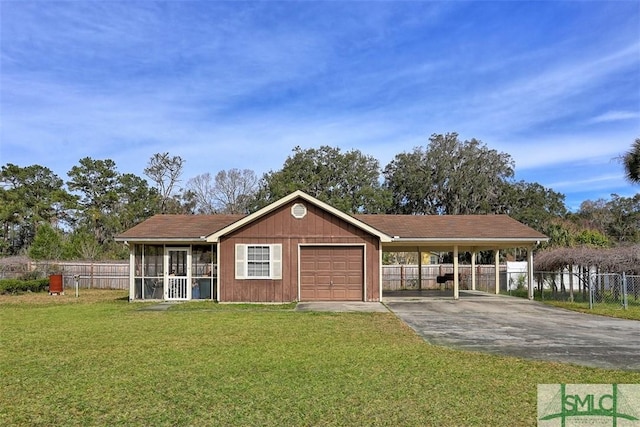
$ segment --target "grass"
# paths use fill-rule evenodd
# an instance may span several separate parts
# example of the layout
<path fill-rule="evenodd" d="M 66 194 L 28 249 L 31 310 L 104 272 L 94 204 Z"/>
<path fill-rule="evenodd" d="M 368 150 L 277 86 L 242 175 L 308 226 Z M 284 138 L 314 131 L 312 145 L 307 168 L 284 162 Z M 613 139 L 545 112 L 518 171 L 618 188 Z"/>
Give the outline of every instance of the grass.
<path fill-rule="evenodd" d="M 139 311 L 141 304 L 129 304 L 119 292 L 85 291 L 78 300 L 71 296 L 41 298 L 30 294 L 0 299 L 0 425 L 110 425 L 199 426 L 203 425 L 318 426 L 349 425 L 411 426 L 420 425 L 536 425 L 536 388 L 538 383 L 639 383 L 640 372 L 614 371 L 464 352 L 427 344 L 390 313 L 320 313 L 296 312 L 285 306 L 259 306 L 247 307 L 201 303 L 179 305 L 166 312 Z"/>
<path fill-rule="evenodd" d="M 176 311 L 257 311 L 290 311 L 295 309 L 297 303 L 279 304 L 264 304 L 260 305 L 252 304 L 219 304 L 213 301 L 192 301 L 182 304 L 178 304 L 170 309 Z"/>
<path fill-rule="evenodd" d="M 625 309 L 619 304 L 594 304 L 593 309 L 589 309 L 589 302 L 570 302 L 549 300 L 543 302 L 546 304 L 571 310 L 586 313 L 633 320 L 640 320 L 640 305 L 629 305 L 627 309 Z"/>
<path fill-rule="evenodd" d="M 567 300 L 560 300 L 554 299 L 550 291 L 545 293 L 545 299 L 541 299 L 538 292 L 535 293 L 536 300 L 552 306 L 585 313 L 633 320 L 640 320 L 640 302 L 630 297 L 628 301 L 628 308 L 624 309 L 620 303 L 600 303 L 594 304 L 593 309 L 589 309 L 589 301 L 582 301 L 582 294 L 577 293 L 576 296 L 577 301 L 571 302 Z M 528 295 L 526 290 L 520 290 L 507 293 L 503 292 L 503 294 L 507 294 L 518 297 L 527 298 Z M 562 296 L 568 299 L 568 295 Z"/>

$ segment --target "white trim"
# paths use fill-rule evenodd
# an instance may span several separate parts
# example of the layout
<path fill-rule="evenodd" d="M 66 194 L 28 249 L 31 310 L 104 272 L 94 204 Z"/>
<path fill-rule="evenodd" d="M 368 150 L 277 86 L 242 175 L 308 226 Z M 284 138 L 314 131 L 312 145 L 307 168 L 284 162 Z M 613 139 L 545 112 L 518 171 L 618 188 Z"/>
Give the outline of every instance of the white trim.
<path fill-rule="evenodd" d="M 473 291 L 475 291 L 477 286 L 476 281 L 477 283 L 476 264 L 477 252 L 475 248 L 472 248 L 471 261 L 471 286 Z"/>
<path fill-rule="evenodd" d="M 301 301 L 301 249 L 304 247 L 363 247 L 363 257 L 362 261 L 363 271 L 363 287 L 362 300 L 360 301 L 366 302 L 367 290 L 367 243 L 298 243 L 298 252 L 297 256 L 298 260 L 297 265 L 298 263 L 297 273 L 298 287 L 297 302 Z M 380 265 L 380 277 L 382 277 L 382 269 Z M 380 282 L 380 293 L 382 290 L 382 285 Z M 381 259 L 382 256 L 382 251 L 379 251 Z"/>
<path fill-rule="evenodd" d="M 295 203 L 291 208 L 291 216 L 297 219 L 301 219 L 305 217 L 307 215 L 308 211 L 307 207 L 302 203 Z M 298 214 L 297 210 L 298 210 L 301 209 L 301 210 Z"/>
<path fill-rule="evenodd" d="M 258 243 L 244 243 L 240 244 L 235 244 L 234 267 L 234 276 L 236 280 L 282 280 L 282 265 L 283 261 L 282 256 L 283 252 L 281 243 L 274 244 Z M 269 247 L 269 276 L 250 276 L 248 273 L 249 258 L 248 260 L 248 247 Z"/>
<path fill-rule="evenodd" d="M 499 269 L 500 263 L 499 264 L 500 253 L 500 249 L 496 248 L 495 251 L 494 255 L 495 281 L 495 288 L 494 292 L 496 295 L 499 294 L 500 286 L 500 273 Z"/>
<path fill-rule="evenodd" d="M 378 243 L 379 247 L 378 249 L 379 261 L 378 259 L 379 265 L 379 299 L 378 301 L 382 302 L 383 300 L 383 268 L 382 270 L 383 262 L 383 254 L 382 245 L 379 241 Z"/>
<path fill-rule="evenodd" d="M 385 242 L 388 243 L 400 243 L 407 244 L 417 242 L 450 244 L 454 242 L 473 242 L 502 243 L 500 242 L 509 243 L 535 243 L 550 240 L 547 238 L 532 237 L 514 238 L 484 238 L 480 237 L 448 238 L 430 238 L 426 237 L 424 238 L 393 238 L 391 242 Z"/>
<path fill-rule="evenodd" d="M 528 299 L 533 301 L 534 297 L 534 279 L 533 274 L 534 270 L 533 245 L 528 250 L 527 257 L 528 261 L 527 270 L 528 292 Z"/>
<path fill-rule="evenodd" d="M 130 282 L 129 291 L 129 300 L 135 300 L 135 251 L 136 245 L 132 243 L 129 247 L 130 252 L 129 257 L 129 284 Z M 142 279 L 141 286 L 141 298 L 142 296 L 142 290 L 144 286 L 144 279 Z M 142 257 L 141 262 L 141 269 L 143 264 L 144 260 Z"/>
<path fill-rule="evenodd" d="M 221 237 L 230 233 L 252 222 L 284 205 L 298 198 L 304 199 L 309 203 L 313 204 L 356 227 L 365 231 L 377 237 L 384 242 L 391 242 L 392 238 L 363 222 L 313 197 L 299 190 L 290 194 L 251 214 L 225 227 L 206 237 L 206 242 L 218 242 Z"/>
<path fill-rule="evenodd" d="M 459 247 L 456 245 L 454 245 L 453 252 L 453 289 L 453 299 L 458 301 L 459 297 L 459 262 L 458 258 L 459 254 Z"/>
<path fill-rule="evenodd" d="M 208 243 L 205 237 L 197 238 L 187 238 L 183 237 L 181 238 L 114 238 L 114 241 L 119 242 L 127 242 L 130 244 L 156 244 L 158 245 L 167 243 L 172 244 L 182 244 L 187 245 L 192 244 L 201 245 L 204 243 Z"/>
<path fill-rule="evenodd" d="M 191 261 L 192 263 L 191 254 L 192 250 L 191 246 L 164 246 L 164 256 L 163 295 L 165 300 L 191 300 Z M 186 294 L 185 298 L 168 298 L 169 294 L 170 273 L 169 256 L 169 251 L 181 251 L 186 252 L 186 276 L 176 276 L 180 279 L 184 278 L 186 282 Z"/>
<path fill-rule="evenodd" d="M 216 269 L 217 267 L 216 276 L 216 291 L 215 300 L 219 302 L 220 302 L 220 290 L 221 274 L 222 267 L 220 264 L 220 245 L 221 244 L 217 243 L 213 245 L 216 247 Z M 213 279 L 213 270 L 212 272 L 212 281 Z"/>

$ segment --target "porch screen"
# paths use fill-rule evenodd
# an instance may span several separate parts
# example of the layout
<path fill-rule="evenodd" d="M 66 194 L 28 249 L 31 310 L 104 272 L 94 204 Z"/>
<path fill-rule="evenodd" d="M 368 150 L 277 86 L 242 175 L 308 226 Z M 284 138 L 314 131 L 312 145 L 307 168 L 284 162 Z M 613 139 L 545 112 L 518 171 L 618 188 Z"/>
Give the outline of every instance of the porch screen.
<path fill-rule="evenodd" d="M 163 299 L 164 257 L 164 247 L 161 245 L 136 245 L 134 255 L 135 271 L 134 275 L 135 287 L 135 298 L 140 299 Z"/>

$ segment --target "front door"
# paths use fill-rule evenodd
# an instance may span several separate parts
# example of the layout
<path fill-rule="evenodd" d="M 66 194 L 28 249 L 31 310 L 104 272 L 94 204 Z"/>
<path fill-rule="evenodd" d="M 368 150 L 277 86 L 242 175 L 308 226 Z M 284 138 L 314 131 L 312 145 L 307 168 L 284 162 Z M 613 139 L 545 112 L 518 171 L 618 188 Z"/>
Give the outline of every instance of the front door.
<path fill-rule="evenodd" d="M 164 298 L 167 300 L 187 300 L 191 298 L 191 288 L 189 285 L 189 267 L 188 256 L 189 252 L 188 248 L 167 248 L 165 255 L 165 279 Z"/>

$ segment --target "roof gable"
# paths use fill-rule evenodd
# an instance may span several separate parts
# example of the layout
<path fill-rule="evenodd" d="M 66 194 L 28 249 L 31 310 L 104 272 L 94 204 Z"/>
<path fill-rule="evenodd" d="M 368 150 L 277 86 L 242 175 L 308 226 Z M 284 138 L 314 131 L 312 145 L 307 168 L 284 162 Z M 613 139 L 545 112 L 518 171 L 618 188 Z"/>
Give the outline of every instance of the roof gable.
<path fill-rule="evenodd" d="M 241 219 L 221 229 L 216 231 L 207 237 L 207 242 L 217 242 L 219 238 L 232 232 L 252 222 L 256 221 L 262 217 L 295 200 L 301 199 L 318 207 L 326 211 L 350 224 L 371 234 L 377 237 L 383 242 L 390 242 L 392 237 L 353 216 L 347 214 L 309 195 L 302 191 L 298 190 Z"/>

